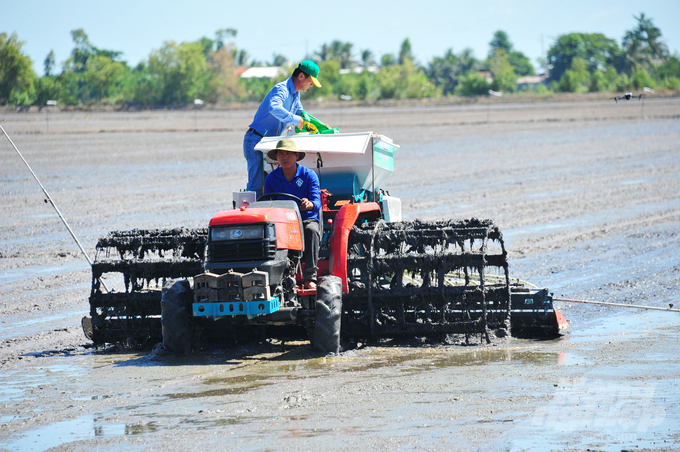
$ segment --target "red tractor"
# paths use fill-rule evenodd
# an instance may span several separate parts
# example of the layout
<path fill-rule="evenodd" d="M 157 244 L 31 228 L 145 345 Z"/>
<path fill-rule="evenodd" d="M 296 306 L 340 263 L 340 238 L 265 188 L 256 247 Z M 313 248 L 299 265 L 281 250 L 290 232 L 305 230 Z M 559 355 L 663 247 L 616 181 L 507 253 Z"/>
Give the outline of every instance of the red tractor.
<path fill-rule="evenodd" d="M 155 343 L 162 339 L 167 350 L 186 354 L 197 347 L 199 339 L 233 338 L 255 328 L 266 328 L 265 334 L 274 337 L 283 326 L 305 329 L 313 346 L 323 352 L 339 352 L 341 338 L 371 340 L 396 336 L 441 337 L 455 333 L 466 340 L 476 335 L 489 342 L 492 336 L 546 337 L 565 333 L 569 327 L 560 313 L 553 308 L 549 292 L 511 283 L 501 231 L 489 220 L 401 221 L 400 201 L 378 187 L 393 170 L 393 156 L 398 147 L 385 137 L 368 132 L 355 134 L 314 135 L 300 134 L 292 136 L 299 149 L 318 158 L 300 162 L 315 165 L 322 187 L 322 236 L 319 260 L 319 284 L 317 290 L 305 290 L 301 285 L 303 241 L 298 199 L 284 194 L 269 194 L 255 201 L 253 192 L 234 193 L 233 209 L 217 213 L 210 221 L 208 229 L 139 230 L 111 232 L 100 240 L 96 248 L 107 256 L 93 263 L 93 284 L 90 298 L 91 316 L 83 321 L 86 334 L 98 345 L 116 342 Z M 120 291 L 102 292 L 99 278 L 110 272 L 124 273 L 124 286 Z M 267 152 L 280 137 L 264 138 L 256 149 Z M 115 248 L 117 256 L 111 260 L 111 250 Z"/>

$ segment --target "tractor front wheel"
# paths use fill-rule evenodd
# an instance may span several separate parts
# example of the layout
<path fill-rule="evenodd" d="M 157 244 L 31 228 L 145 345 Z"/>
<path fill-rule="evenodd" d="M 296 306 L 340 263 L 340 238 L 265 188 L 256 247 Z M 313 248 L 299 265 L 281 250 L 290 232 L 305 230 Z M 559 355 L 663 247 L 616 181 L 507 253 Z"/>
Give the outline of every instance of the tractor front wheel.
<path fill-rule="evenodd" d="M 186 279 L 175 279 L 167 281 L 164 285 L 162 290 L 161 307 L 161 318 L 163 342 L 164 348 L 168 351 L 177 354 L 191 354 L 191 338 L 192 334 L 191 323 L 191 307 L 193 300 L 193 292 L 189 283 Z"/>
<path fill-rule="evenodd" d="M 339 353 L 340 349 L 340 340 L 342 305 L 342 282 L 340 278 L 335 276 L 327 276 L 320 278 L 317 290 L 317 296 L 315 310 L 315 314 L 313 347 L 317 350 L 326 353 Z"/>

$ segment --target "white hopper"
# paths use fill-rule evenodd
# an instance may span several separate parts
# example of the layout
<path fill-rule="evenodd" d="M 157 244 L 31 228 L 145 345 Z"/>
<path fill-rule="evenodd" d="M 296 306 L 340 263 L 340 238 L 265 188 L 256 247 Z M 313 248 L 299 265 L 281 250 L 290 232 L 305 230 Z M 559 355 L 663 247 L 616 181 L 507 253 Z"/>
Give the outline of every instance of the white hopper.
<path fill-rule="evenodd" d="M 324 165 L 320 169 L 321 177 L 332 175 L 356 175 L 362 189 L 371 192 L 373 188 L 377 188 L 394 171 L 393 154 L 400 146 L 393 144 L 390 138 L 370 132 L 359 133 L 321 134 L 310 134 L 304 133 L 287 136 L 264 137 L 254 149 L 264 153 L 275 148 L 279 140 L 285 138 L 293 139 L 298 149 L 307 153 L 307 157 L 299 163 L 309 168 L 317 170 L 318 153 Z M 277 163 L 265 157 L 267 163 Z"/>

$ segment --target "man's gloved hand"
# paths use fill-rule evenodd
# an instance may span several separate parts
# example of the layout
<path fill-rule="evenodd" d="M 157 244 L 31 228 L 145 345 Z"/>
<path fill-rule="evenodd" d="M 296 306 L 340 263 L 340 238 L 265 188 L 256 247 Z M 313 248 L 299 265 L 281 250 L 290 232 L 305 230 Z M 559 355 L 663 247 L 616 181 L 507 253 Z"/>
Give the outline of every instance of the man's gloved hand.
<path fill-rule="evenodd" d="M 317 127 L 313 124 L 309 122 L 304 122 L 304 128 L 307 132 L 314 133 L 318 133 L 318 131 Z"/>

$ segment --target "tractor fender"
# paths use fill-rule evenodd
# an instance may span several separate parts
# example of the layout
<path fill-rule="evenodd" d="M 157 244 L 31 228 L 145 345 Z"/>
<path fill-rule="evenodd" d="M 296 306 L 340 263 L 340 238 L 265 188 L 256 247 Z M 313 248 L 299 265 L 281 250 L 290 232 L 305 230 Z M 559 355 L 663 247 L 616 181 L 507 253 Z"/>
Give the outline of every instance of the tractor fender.
<path fill-rule="evenodd" d="M 381 216 L 381 210 L 379 204 L 375 202 L 348 204 L 343 206 L 339 211 L 335 218 L 333 225 L 333 231 L 330 244 L 329 271 L 331 275 L 339 277 L 342 282 L 342 292 L 348 293 L 347 282 L 347 265 L 349 234 L 353 227 L 359 219 L 368 217 L 372 220 L 378 220 Z"/>

